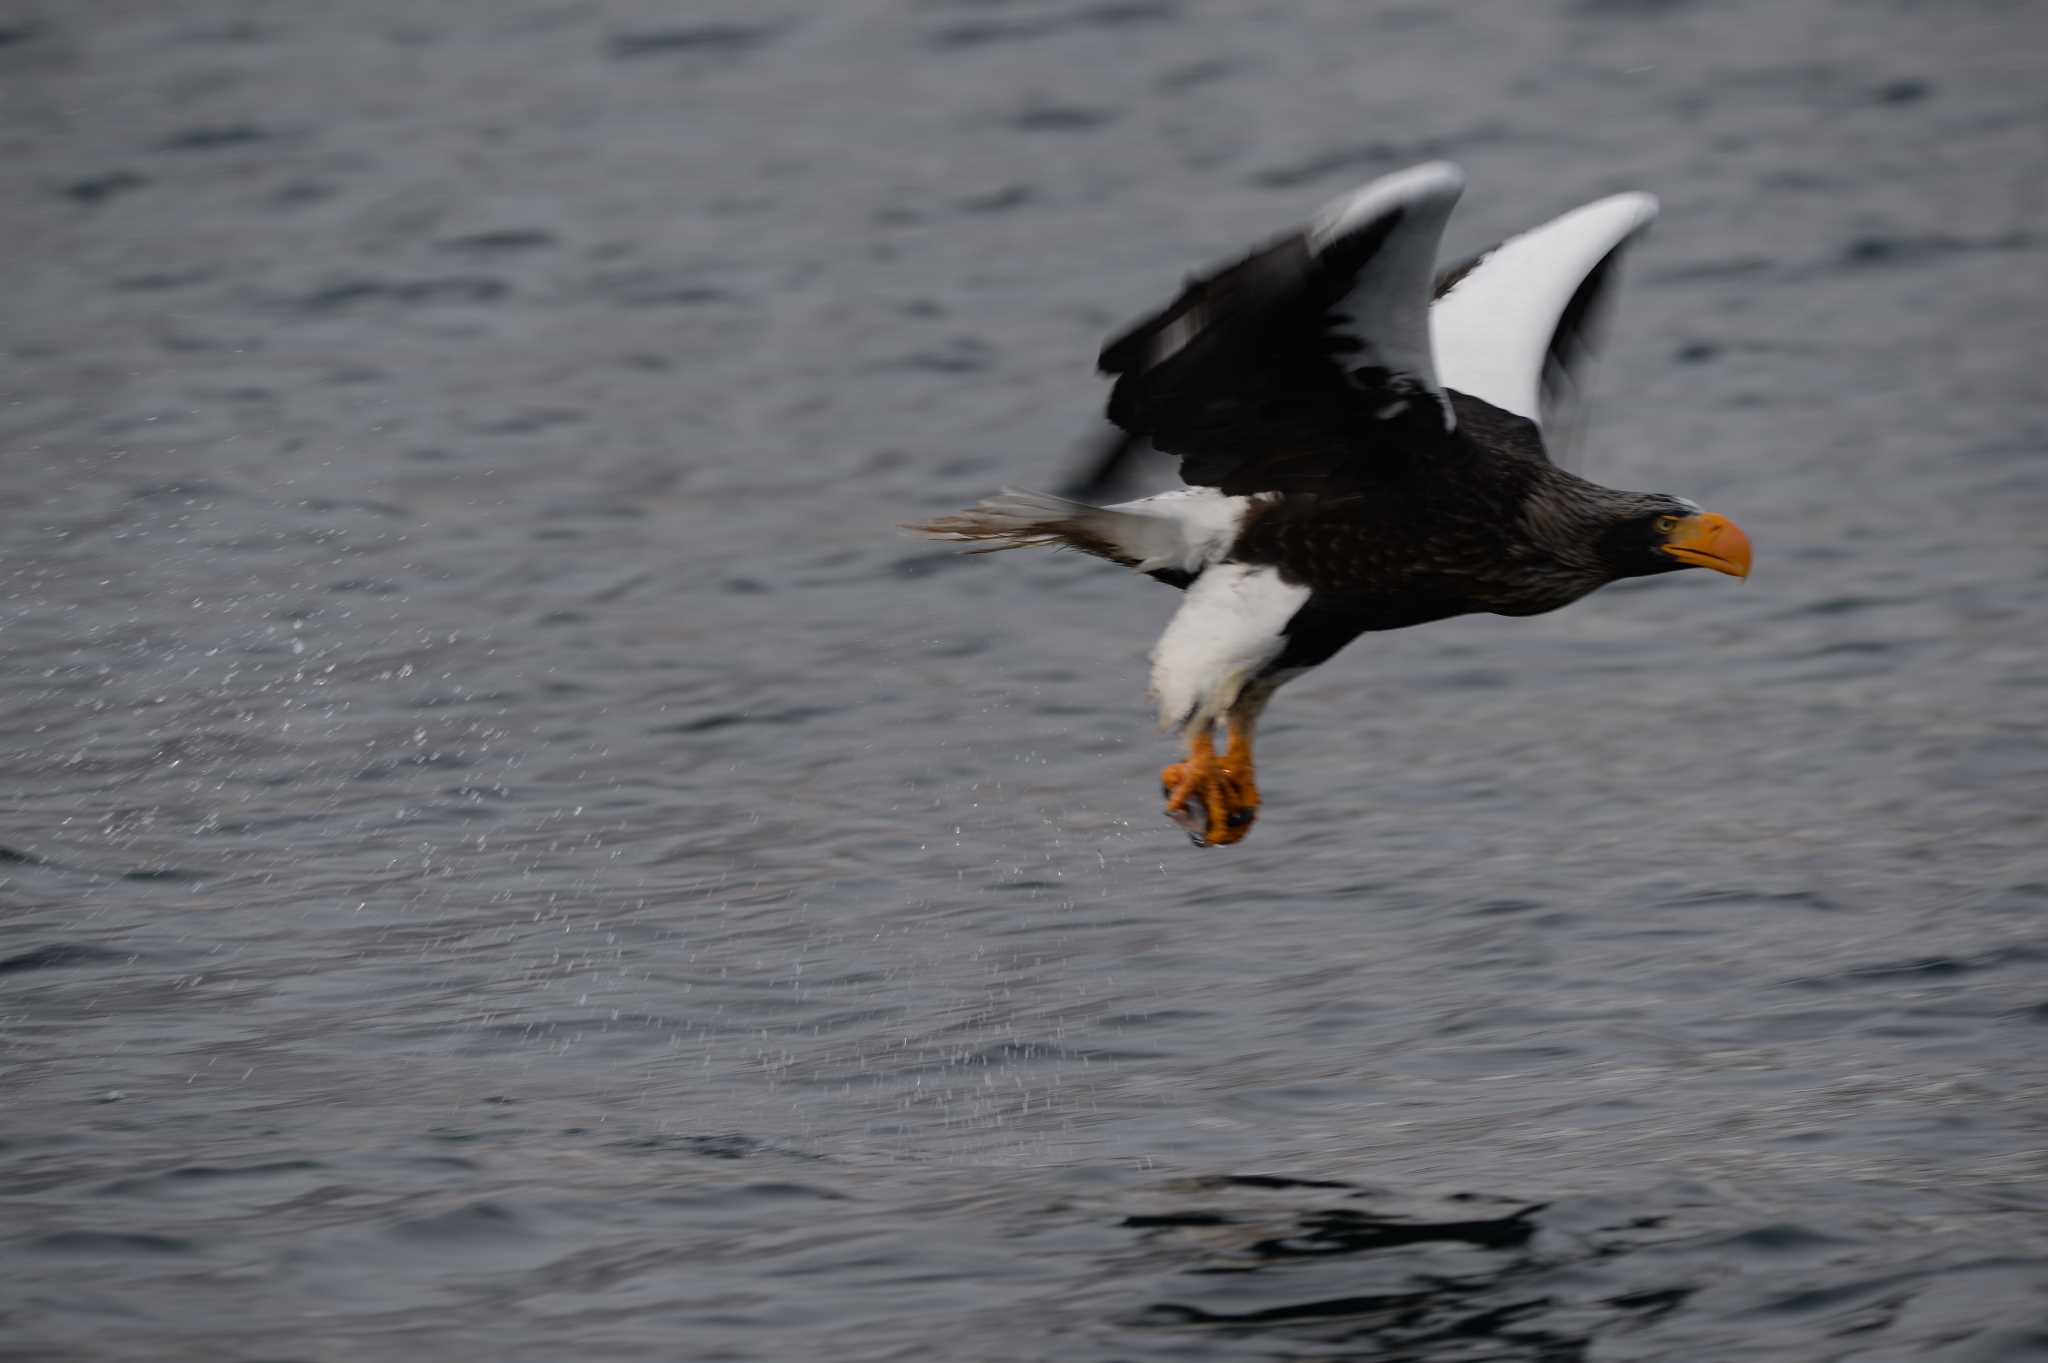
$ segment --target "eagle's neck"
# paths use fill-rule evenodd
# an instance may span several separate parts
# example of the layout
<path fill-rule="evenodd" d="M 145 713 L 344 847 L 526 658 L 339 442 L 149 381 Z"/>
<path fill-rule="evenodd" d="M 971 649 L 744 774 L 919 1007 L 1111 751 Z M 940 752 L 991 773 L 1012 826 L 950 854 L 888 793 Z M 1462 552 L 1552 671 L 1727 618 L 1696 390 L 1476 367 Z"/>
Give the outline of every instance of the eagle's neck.
<path fill-rule="evenodd" d="M 1514 608 L 1501 613 L 1532 614 L 1559 608 L 1625 575 L 1606 552 L 1612 527 L 1646 511 L 1652 505 L 1644 495 L 1610 489 L 1548 464 L 1529 488 L 1520 509 L 1523 548 L 1528 557 L 1512 591 Z"/>

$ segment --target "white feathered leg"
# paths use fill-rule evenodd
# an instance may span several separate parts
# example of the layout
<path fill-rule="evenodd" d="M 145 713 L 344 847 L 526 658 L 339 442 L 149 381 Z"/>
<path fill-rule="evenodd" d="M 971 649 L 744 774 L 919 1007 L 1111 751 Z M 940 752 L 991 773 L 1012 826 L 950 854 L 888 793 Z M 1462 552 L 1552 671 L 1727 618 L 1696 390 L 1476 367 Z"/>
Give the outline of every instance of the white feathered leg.
<path fill-rule="evenodd" d="M 1152 692 L 1164 727 L 1177 728 L 1189 742 L 1189 757 L 1161 772 L 1167 815 L 1199 845 L 1233 844 L 1248 833 L 1260 802 L 1254 772 L 1251 737 L 1259 714 L 1284 677 L 1267 671 L 1286 647 L 1285 626 L 1309 596 L 1308 589 L 1287 584 L 1270 568 L 1228 563 L 1209 569 L 1189 590 L 1183 605 L 1154 648 Z M 1227 722 L 1227 748 L 1216 753 L 1213 729 L 1219 719 Z"/>
<path fill-rule="evenodd" d="M 1274 568 L 1241 564 L 1224 564 L 1208 569 L 1188 590 L 1181 606 L 1153 650 L 1151 691 L 1162 727 L 1184 730 L 1212 725 L 1237 701 L 1240 691 L 1279 657 L 1286 643 L 1283 629 L 1310 595 L 1308 588 L 1285 583 Z"/>

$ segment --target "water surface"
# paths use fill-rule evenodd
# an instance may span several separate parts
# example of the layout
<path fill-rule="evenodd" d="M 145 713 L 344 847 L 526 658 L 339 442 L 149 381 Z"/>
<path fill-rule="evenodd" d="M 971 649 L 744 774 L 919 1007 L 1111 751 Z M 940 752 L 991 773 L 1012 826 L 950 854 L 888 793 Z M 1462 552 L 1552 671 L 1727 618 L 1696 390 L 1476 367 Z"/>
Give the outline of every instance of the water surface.
<path fill-rule="evenodd" d="M 813 5 L 218 3 L 18 6 L 0 21 L 0 236 L 6 240 L 0 534 L 0 1353 L 22 1359 L 2023 1360 L 2048 1353 L 2048 933 L 2048 611 L 2042 19 L 2030 4 L 1588 3 L 1471 11 L 1405 4 L 879 0 Z M 1367 176 L 1437 155 L 1469 168 L 1453 252 L 1620 187 L 1658 192 L 1666 217 L 1633 259 L 1575 466 L 1614 485 L 1675 490 L 1735 516 L 1758 545 L 1749 585 L 1695 573 L 1614 588 L 1554 617 L 1463 620 L 1364 641 L 1281 696 L 1263 733 L 1265 818 L 1248 844 L 1200 854 L 1158 815 L 1143 658 L 1174 597 L 1090 560 L 945 558 L 891 528 L 1010 483 L 1053 485 L 1097 429 L 1096 344 L 1202 264 L 1260 239 Z"/>

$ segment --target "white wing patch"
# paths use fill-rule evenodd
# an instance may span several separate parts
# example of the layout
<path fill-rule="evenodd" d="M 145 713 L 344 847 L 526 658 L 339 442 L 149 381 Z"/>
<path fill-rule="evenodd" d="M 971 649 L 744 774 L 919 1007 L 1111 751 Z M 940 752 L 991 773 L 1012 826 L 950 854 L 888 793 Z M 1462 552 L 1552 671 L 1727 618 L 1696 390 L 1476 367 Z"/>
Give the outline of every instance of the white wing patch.
<path fill-rule="evenodd" d="M 1237 699 L 1245 686 L 1284 651 L 1284 628 L 1311 593 L 1308 588 L 1286 584 L 1274 568 L 1241 564 L 1225 564 L 1209 568 L 1186 592 L 1182 605 L 1154 647 L 1151 688 L 1163 728 L 1186 728 L 1215 722 Z"/>
<path fill-rule="evenodd" d="M 1418 395 L 1428 393 L 1438 401 L 1447 430 L 1453 421 L 1433 359 L 1429 316 L 1436 255 L 1444 227 L 1466 184 L 1463 172 L 1448 162 L 1430 162 L 1381 178 L 1326 205 L 1311 222 L 1305 235 L 1309 249 L 1317 255 L 1340 249 L 1345 240 L 1370 231 L 1391 213 L 1400 216 L 1335 309 L 1335 333 L 1360 343 L 1362 348 L 1344 361 L 1353 368 L 1377 367 L 1414 384 Z"/>
<path fill-rule="evenodd" d="M 1428 313 L 1439 378 L 1443 385 L 1540 423 L 1545 365 L 1558 326 L 1580 285 L 1614 249 L 1655 218 L 1659 203 L 1647 193 L 1622 193 L 1591 203 L 1504 242 L 1486 255 Z"/>

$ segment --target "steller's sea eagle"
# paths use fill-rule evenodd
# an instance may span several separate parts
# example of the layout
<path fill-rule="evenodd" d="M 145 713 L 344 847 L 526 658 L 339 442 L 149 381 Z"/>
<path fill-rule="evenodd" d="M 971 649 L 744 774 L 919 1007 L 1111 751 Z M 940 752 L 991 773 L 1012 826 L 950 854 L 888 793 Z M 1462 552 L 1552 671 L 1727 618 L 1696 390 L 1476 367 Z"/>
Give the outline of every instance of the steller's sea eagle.
<path fill-rule="evenodd" d="M 1438 240 L 1465 181 L 1458 167 L 1437 161 L 1387 176 L 1327 204 L 1308 225 L 1235 263 L 1192 280 L 1170 306 L 1108 343 L 1098 363 L 1115 380 L 1107 415 L 1130 436 L 1178 457 L 1186 488 L 1109 506 L 1015 490 L 914 528 L 978 551 L 1060 545 L 1107 559 L 1186 591 L 1152 655 L 1152 692 L 1163 724 L 1186 737 L 1188 758 L 1161 771 L 1167 813 L 1199 845 L 1236 843 L 1248 833 L 1260 804 L 1251 755 L 1254 723 L 1278 687 L 1328 659 L 1356 636 L 1480 611 L 1520 617 L 1555 610 L 1614 580 L 1698 566 L 1746 578 L 1752 548 L 1735 523 L 1676 495 L 1610 490 L 1555 466 L 1546 453 L 1543 425 L 1581 355 L 1623 246 L 1656 215 L 1653 197 L 1626 192 L 1588 204 L 1436 276 Z M 1228 735 L 1220 754 L 1212 730 L 1221 721 Z"/>

